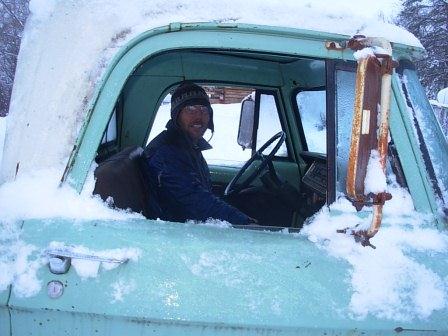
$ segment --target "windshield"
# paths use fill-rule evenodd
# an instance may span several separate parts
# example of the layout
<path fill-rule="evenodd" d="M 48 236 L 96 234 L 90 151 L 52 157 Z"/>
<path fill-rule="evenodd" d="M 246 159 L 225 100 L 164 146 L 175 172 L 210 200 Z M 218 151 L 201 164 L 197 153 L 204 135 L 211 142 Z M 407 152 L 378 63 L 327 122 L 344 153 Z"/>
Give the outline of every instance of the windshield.
<path fill-rule="evenodd" d="M 417 72 L 408 65 L 403 69 L 399 70 L 399 76 L 401 83 L 401 87 L 406 98 L 409 110 L 409 115 L 414 126 L 415 135 L 419 142 L 426 168 L 428 172 L 433 187 L 441 204 L 441 208 L 447 209 L 448 197 L 448 176 L 444 171 L 444 167 L 448 167 L 448 145 L 438 121 L 426 96 L 425 92 L 418 79 Z"/>

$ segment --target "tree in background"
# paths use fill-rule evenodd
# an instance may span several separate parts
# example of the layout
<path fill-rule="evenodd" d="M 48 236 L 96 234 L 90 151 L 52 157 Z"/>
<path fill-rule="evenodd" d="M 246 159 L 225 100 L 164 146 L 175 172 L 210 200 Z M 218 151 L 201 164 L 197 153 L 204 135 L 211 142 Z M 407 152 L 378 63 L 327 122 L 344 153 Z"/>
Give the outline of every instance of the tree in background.
<path fill-rule="evenodd" d="M 17 58 L 20 46 L 20 42 L 26 18 L 29 13 L 28 6 L 29 0 L 0 0 L 0 117 L 5 116 L 8 111 Z"/>
<path fill-rule="evenodd" d="M 422 60 L 415 62 L 417 68 L 423 85 L 425 86 L 429 98 L 435 98 L 439 90 L 448 87 L 448 0 L 404 0 L 402 9 L 396 20 L 397 24 L 402 26 L 414 34 L 421 42 L 427 52 L 427 56 Z"/>

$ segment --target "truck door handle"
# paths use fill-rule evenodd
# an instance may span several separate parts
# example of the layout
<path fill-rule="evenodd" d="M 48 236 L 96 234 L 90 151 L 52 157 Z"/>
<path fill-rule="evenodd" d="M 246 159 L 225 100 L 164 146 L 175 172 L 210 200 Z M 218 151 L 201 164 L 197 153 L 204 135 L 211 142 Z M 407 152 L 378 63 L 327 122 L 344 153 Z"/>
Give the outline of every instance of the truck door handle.
<path fill-rule="evenodd" d="M 122 264 L 127 262 L 130 258 L 113 258 L 103 257 L 95 254 L 79 253 L 74 251 L 69 247 L 62 248 L 53 248 L 47 249 L 43 252 L 49 257 L 49 267 L 51 272 L 55 274 L 63 274 L 67 273 L 70 267 L 72 259 L 76 259 L 92 261 L 108 263 Z"/>

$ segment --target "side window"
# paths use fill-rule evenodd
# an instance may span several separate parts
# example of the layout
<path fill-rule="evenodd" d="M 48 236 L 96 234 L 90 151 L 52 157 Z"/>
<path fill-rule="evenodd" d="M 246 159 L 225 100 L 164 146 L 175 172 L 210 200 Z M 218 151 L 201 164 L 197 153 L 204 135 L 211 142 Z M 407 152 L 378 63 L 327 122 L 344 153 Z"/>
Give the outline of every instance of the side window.
<path fill-rule="evenodd" d="M 326 124 L 326 90 L 317 90 L 315 91 L 300 91 L 296 97 L 297 106 L 300 116 L 307 146 L 309 152 L 316 152 L 326 154 L 326 135 L 327 131 Z"/>
<path fill-rule="evenodd" d="M 213 165 L 236 166 L 242 166 L 251 156 L 250 150 L 244 150 L 238 145 L 237 140 L 241 103 L 244 98 L 256 90 L 252 88 L 212 86 L 208 86 L 202 85 L 209 96 L 213 112 L 213 117 L 215 128 L 213 136 L 208 129 L 203 138 L 208 141 L 213 148 L 209 150 L 204 151 L 203 154 L 208 163 Z M 157 112 L 148 140 L 148 143 L 161 132 L 170 118 L 170 93 L 164 99 Z"/>
<path fill-rule="evenodd" d="M 282 130 L 282 128 L 276 103 L 275 98 L 273 94 L 262 93 L 260 96 L 259 121 L 257 135 L 256 148 L 257 150 L 273 136 Z M 278 157 L 287 157 L 288 155 L 286 144 L 285 142 L 280 148 L 276 155 Z M 268 147 L 265 152 L 268 152 L 275 144 L 275 143 Z"/>
<path fill-rule="evenodd" d="M 351 141 L 351 131 L 352 127 L 355 92 L 356 72 L 337 70 L 336 73 L 336 116 L 337 120 L 336 135 L 336 190 L 340 192 L 345 192 L 346 186 L 347 168 L 349 157 L 349 153 Z"/>

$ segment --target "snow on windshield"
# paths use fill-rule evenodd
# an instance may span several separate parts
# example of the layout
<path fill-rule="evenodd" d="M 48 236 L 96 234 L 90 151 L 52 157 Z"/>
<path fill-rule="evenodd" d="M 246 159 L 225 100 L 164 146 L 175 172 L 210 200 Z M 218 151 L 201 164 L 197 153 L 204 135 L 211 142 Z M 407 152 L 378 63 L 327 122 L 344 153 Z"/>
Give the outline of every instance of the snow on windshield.
<path fill-rule="evenodd" d="M 353 10 L 336 2 L 332 5 L 325 1 L 308 1 L 303 4 L 292 1 L 271 0 L 262 2 L 253 0 L 242 2 L 226 0 L 207 2 L 196 0 L 178 0 L 169 2 L 158 0 L 149 1 L 141 0 L 130 2 L 116 0 L 110 1 L 73 1 L 35 0 L 30 3 L 31 14 L 24 31 L 11 102 L 3 165 L 0 174 L 0 180 L 14 178 L 17 166 L 19 174 L 37 168 L 52 167 L 63 163 L 70 154 L 102 73 L 118 50 L 132 38 L 145 31 L 174 22 L 237 22 L 299 28 L 350 35 L 361 34 L 372 36 L 385 36 L 388 40 L 421 47 L 419 41 L 411 34 L 400 28 L 376 19 L 353 15 Z"/>

